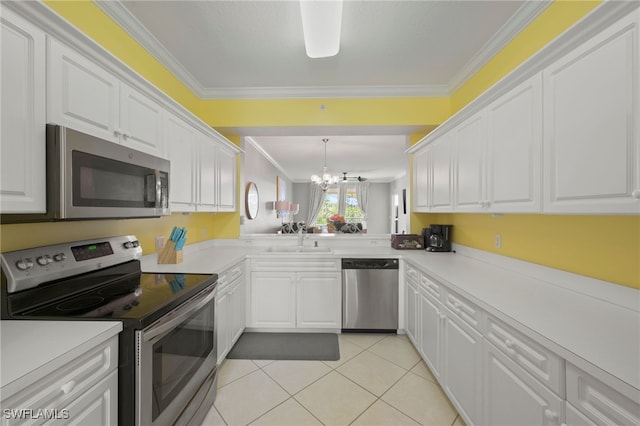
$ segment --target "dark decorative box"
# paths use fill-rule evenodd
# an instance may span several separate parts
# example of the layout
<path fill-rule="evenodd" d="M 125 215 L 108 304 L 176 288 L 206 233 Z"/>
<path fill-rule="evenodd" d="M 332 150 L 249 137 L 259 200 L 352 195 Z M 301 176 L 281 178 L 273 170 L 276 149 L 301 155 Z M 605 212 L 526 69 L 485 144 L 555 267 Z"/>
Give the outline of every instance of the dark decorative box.
<path fill-rule="evenodd" d="M 417 234 L 391 234 L 391 247 L 395 249 L 424 249 L 424 244 L 422 236 Z"/>

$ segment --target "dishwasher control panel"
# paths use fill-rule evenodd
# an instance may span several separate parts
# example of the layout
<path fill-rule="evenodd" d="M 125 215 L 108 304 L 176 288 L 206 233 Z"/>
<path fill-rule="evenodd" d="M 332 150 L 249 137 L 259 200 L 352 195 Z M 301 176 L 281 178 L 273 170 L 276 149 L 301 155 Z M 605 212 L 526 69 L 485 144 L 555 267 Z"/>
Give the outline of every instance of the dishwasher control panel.
<path fill-rule="evenodd" d="M 398 269 L 399 262 L 397 258 L 342 258 L 342 269 Z"/>

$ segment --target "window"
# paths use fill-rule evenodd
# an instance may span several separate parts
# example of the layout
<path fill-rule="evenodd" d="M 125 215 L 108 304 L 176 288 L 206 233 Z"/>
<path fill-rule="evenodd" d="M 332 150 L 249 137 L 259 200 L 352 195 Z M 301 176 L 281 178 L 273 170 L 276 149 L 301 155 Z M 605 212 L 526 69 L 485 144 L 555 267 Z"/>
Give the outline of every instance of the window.
<path fill-rule="evenodd" d="M 329 218 L 339 212 L 339 186 L 329 188 L 326 192 L 324 201 L 317 219 L 317 225 L 325 225 L 329 222 Z M 362 223 L 364 219 L 364 215 L 358 204 L 355 187 L 347 186 L 345 197 L 345 212 L 344 214 L 346 223 Z"/>

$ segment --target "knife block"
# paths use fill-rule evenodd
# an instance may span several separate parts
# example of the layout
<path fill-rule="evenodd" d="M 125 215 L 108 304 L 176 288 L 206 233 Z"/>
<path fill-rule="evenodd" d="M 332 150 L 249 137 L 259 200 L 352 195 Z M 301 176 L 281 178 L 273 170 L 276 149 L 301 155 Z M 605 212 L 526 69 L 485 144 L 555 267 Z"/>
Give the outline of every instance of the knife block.
<path fill-rule="evenodd" d="M 175 264 L 183 262 L 183 251 L 181 250 L 176 251 L 175 248 L 176 242 L 169 240 L 165 245 L 162 250 L 158 255 L 158 264 Z"/>

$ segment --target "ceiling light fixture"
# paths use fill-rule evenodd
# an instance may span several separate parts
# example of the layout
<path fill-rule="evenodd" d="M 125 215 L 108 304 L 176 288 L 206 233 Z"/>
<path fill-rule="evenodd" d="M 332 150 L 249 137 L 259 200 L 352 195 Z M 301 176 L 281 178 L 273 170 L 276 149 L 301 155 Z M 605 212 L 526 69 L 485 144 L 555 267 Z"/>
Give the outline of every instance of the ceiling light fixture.
<path fill-rule="evenodd" d="M 328 173 L 327 163 L 326 158 L 326 147 L 329 140 L 328 138 L 323 138 L 322 141 L 324 144 L 324 164 L 322 168 L 322 176 L 314 175 L 311 176 L 311 182 L 316 184 L 321 187 L 322 191 L 326 192 L 326 191 L 330 185 L 338 183 L 340 179 L 338 176 L 333 176 Z"/>
<path fill-rule="evenodd" d="M 343 0 L 300 0 L 300 6 L 306 53 L 311 58 L 321 58 L 334 56 L 339 52 L 340 46 L 340 39 L 342 19 Z"/>

